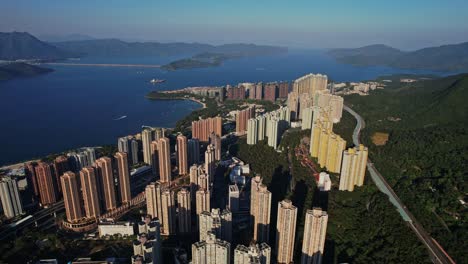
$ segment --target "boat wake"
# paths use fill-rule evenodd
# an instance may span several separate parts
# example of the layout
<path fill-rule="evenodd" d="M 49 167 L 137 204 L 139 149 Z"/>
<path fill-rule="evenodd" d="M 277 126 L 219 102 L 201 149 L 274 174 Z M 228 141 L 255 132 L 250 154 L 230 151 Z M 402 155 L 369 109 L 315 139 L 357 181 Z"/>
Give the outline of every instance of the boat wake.
<path fill-rule="evenodd" d="M 118 118 L 112 119 L 115 121 L 121 120 L 127 118 L 127 117 L 128 116 L 124 115 Z"/>

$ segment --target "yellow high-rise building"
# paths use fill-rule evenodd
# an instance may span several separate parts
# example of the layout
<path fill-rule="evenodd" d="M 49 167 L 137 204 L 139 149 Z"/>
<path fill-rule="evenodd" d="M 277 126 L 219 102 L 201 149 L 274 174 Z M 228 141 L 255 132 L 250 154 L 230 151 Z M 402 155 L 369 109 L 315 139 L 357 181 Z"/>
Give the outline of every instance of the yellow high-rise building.
<path fill-rule="evenodd" d="M 314 121 L 311 132 L 310 149 L 310 153 L 312 157 L 316 157 L 318 160 L 318 164 L 322 167 L 326 167 L 328 171 L 335 173 L 339 173 L 340 171 L 342 159 L 342 154 L 346 146 L 346 141 L 336 134 L 332 132 L 331 128 L 334 123 L 326 121 L 324 122 L 318 120 Z"/>
<path fill-rule="evenodd" d="M 327 154 L 326 167 L 329 172 L 338 173 L 340 172 L 342 159 L 342 154 L 346 147 L 346 141 L 339 136 L 339 135 L 332 133 L 329 138 Z"/>
<path fill-rule="evenodd" d="M 327 159 L 328 151 L 328 143 L 330 135 L 332 132 L 328 130 L 324 129 L 322 129 L 320 137 L 319 145 L 318 158 L 318 162 L 321 167 L 325 167 Z"/>
<path fill-rule="evenodd" d="M 353 191 L 355 185 L 362 186 L 364 182 L 365 173 L 366 169 L 368 154 L 368 149 L 361 144 L 357 147 L 351 148 L 343 152 L 343 160 L 341 170 L 340 181 L 339 186 L 339 190 Z"/>

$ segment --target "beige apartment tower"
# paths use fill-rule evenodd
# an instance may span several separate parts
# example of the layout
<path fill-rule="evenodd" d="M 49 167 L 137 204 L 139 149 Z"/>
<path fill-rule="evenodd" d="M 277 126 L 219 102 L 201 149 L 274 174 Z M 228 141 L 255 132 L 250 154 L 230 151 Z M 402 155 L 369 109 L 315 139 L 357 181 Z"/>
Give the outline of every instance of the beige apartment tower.
<path fill-rule="evenodd" d="M 162 187 L 160 183 L 161 182 L 153 182 L 146 186 L 145 191 L 146 200 L 147 208 L 147 214 L 151 216 L 153 218 L 157 218 L 161 220 L 162 214 L 161 199 L 161 195 Z"/>
<path fill-rule="evenodd" d="M 80 197 L 79 192 L 77 179 L 76 175 L 72 172 L 69 171 L 64 173 L 64 175 L 60 177 L 61 181 L 62 188 L 64 200 L 65 209 L 67 218 L 67 221 L 72 223 L 77 221 L 83 217 Z"/>
<path fill-rule="evenodd" d="M 161 209 L 162 215 L 160 219 L 162 223 L 162 230 L 161 234 L 166 235 L 171 235 L 175 234 L 176 224 L 176 218 L 175 201 L 174 192 L 168 189 L 164 189 L 161 193 Z"/>
<path fill-rule="evenodd" d="M 210 202 L 210 192 L 206 189 L 199 189 L 196 193 L 196 211 L 197 219 L 203 211 L 211 211 Z"/>
<path fill-rule="evenodd" d="M 304 264 L 318 264 L 322 263 L 322 258 L 324 251 L 328 218 L 327 212 L 322 210 L 321 208 L 315 208 L 312 210 L 307 210 L 305 219 L 302 250 L 301 263 Z"/>
<path fill-rule="evenodd" d="M 128 160 L 127 153 L 123 152 L 118 152 L 113 156 L 116 160 L 118 173 L 119 188 L 120 192 L 121 202 L 123 204 L 129 203 L 131 200 L 130 176 L 130 173 L 128 165 Z"/>
<path fill-rule="evenodd" d="M 191 231 L 191 204 L 190 193 L 188 189 L 184 188 L 183 188 L 178 192 L 177 196 L 178 212 L 178 222 L 179 232 L 182 233 L 190 233 Z"/>
<path fill-rule="evenodd" d="M 288 264 L 293 262 L 293 258 L 295 237 L 296 228 L 297 212 L 297 207 L 294 206 L 290 200 L 284 200 L 278 203 L 278 213 L 276 233 L 276 245 L 277 263 L 282 264 Z"/>
<path fill-rule="evenodd" d="M 234 251 L 234 264 L 271 264 L 271 249 L 269 245 L 265 243 L 259 244 L 252 244 L 248 247 L 242 245 L 238 245 Z"/>
<path fill-rule="evenodd" d="M 231 256 L 230 255 L 230 243 L 216 238 L 216 235 L 212 233 L 209 233 L 206 240 L 198 242 L 192 244 L 192 264 L 229 264 Z"/>
<path fill-rule="evenodd" d="M 271 192 L 269 192 L 266 186 L 261 183 L 261 177 L 257 176 L 252 179 L 251 190 L 251 212 L 253 227 L 253 237 L 256 242 L 260 243 L 265 242 L 266 244 L 269 240 L 270 219 L 271 209 L 271 201 L 272 197 Z"/>

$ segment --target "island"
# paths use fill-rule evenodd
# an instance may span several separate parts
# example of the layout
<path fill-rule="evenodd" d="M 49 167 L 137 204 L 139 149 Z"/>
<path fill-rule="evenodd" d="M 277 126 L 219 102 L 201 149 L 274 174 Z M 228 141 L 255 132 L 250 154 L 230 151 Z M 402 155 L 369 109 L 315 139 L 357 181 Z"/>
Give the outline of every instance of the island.
<path fill-rule="evenodd" d="M 247 57 L 271 55 L 287 52 L 287 49 L 279 47 L 238 44 L 234 44 L 230 45 L 226 45 L 213 48 L 212 51 L 199 53 L 189 58 L 185 58 L 174 61 L 162 66 L 161 68 L 167 70 L 171 71 L 183 69 L 205 68 L 212 67 L 216 67 L 222 65 L 222 63 L 230 59 L 233 59 Z"/>
<path fill-rule="evenodd" d="M 45 68 L 25 63 L 21 62 L 16 62 L 14 63 L 0 64 L 0 81 L 4 81 L 14 79 L 16 78 L 31 77 L 47 73 L 54 71 L 49 68 Z"/>

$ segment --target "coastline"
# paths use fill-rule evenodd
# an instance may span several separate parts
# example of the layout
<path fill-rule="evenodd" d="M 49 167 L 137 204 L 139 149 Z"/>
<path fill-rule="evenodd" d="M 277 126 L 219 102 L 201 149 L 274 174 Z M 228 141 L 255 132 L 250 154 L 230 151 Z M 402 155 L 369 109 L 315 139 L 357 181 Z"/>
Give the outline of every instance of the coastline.
<path fill-rule="evenodd" d="M 41 159 L 35 158 L 32 159 L 18 162 L 9 164 L 1 165 L 0 166 L 0 171 L 5 170 L 12 170 L 19 169 L 25 166 L 23 165 L 30 162 L 37 162 L 41 161 Z M 201 101 L 202 100 L 193 97 L 181 98 L 151 98 L 147 96 L 144 96 L 148 99 L 153 100 L 187 100 L 195 102 L 201 105 L 203 110 L 204 109 L 208 108 L 207 107 L 206 103 Z M 103 146 L 96 146 L 93 148 L 98 148 Z M 198 109 L 194 110 L 190 113 L 190 114 L 197 110 L 199 110 Z M 178 120 L 179 121 L 183 119 Z M 170 128 L 173 129 L 175 128 Z M 47 154 L 50 155 L 52 154 Z"/>
<path fill-rule="evenodd" d="M 182 90 L 176 90 L 174 91 L 163 91 L 159 92 L 155 91 L 150 92 L 150 94 L 145 95 L 145 99 L 146 98 L 150 100 L 187 100 L 195 102 L 201 105 L 203 109 L 207 108 L 207 107 L 206 103 L 195 97 L 186 95 L 179 95 Z M 161 94 L 167 94 L 168 96 L 169 97 L 157 96 L 151 95 L 152 93 Z"/>

